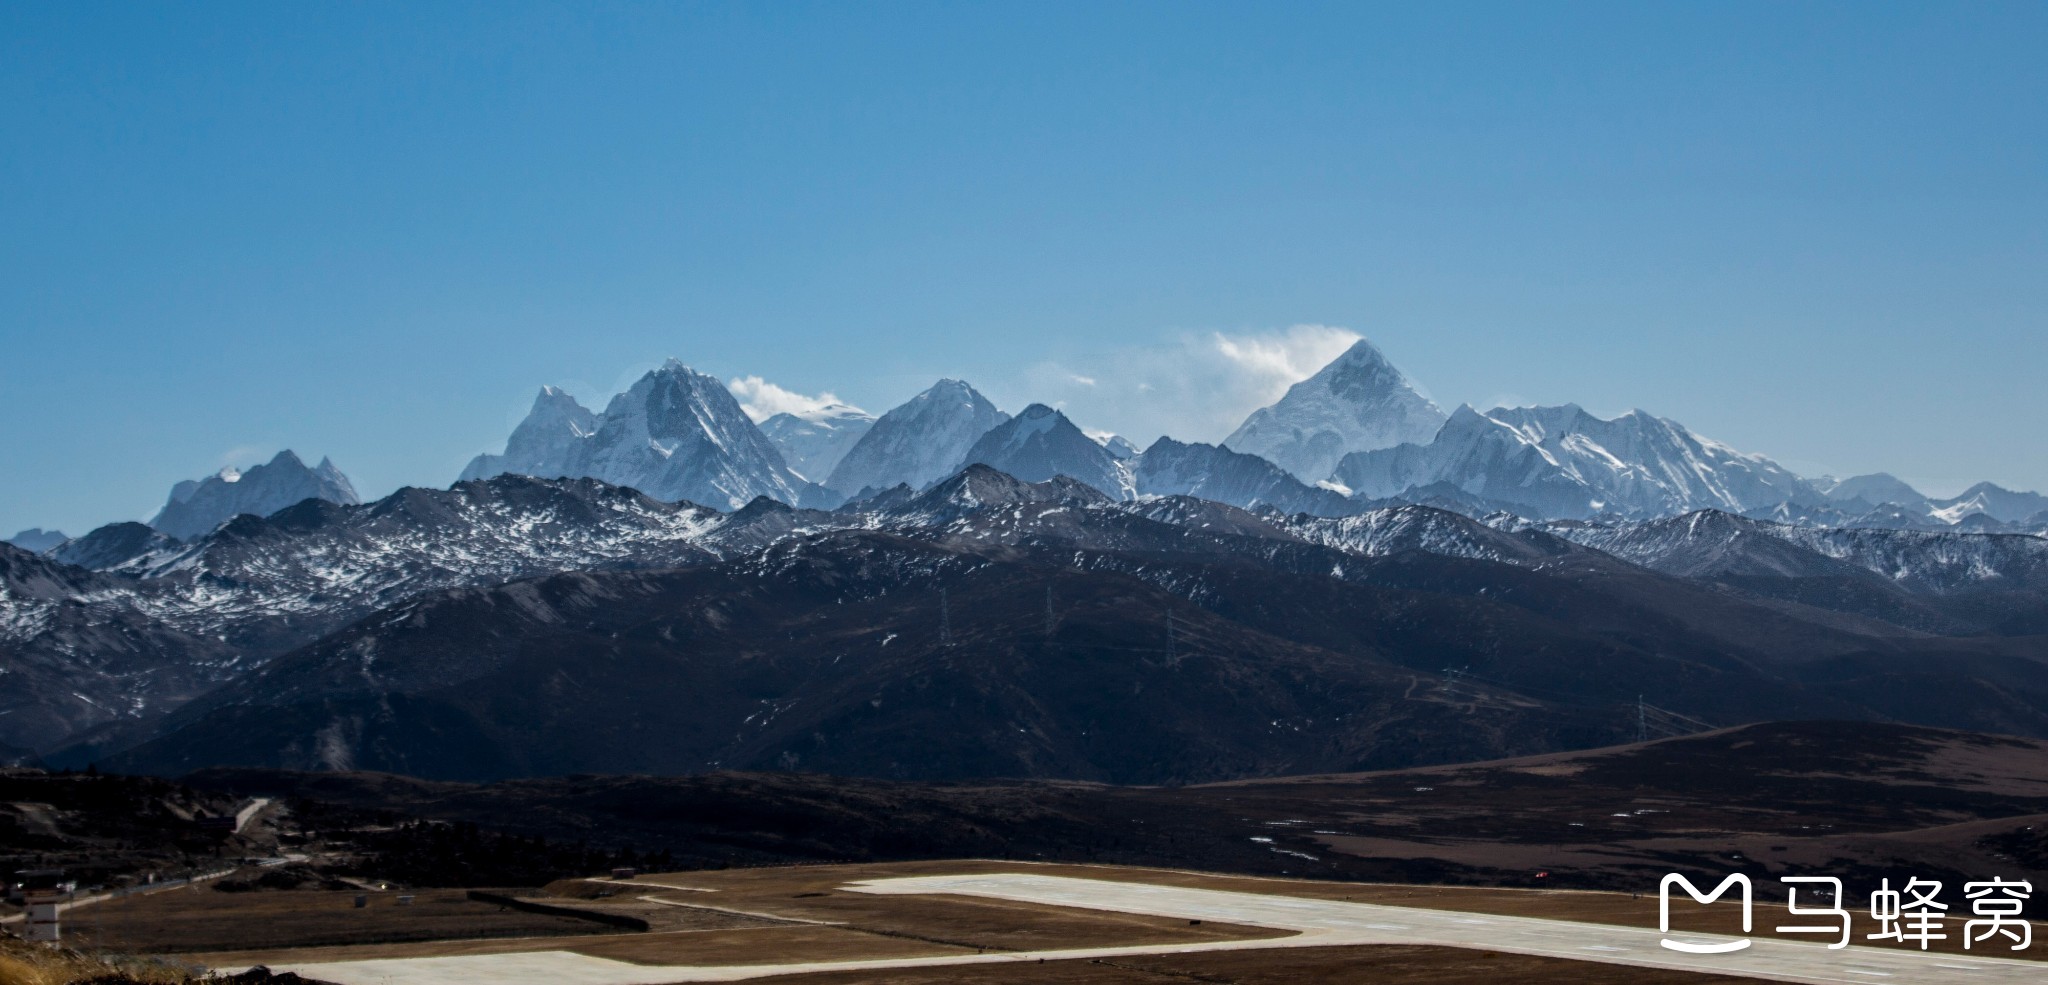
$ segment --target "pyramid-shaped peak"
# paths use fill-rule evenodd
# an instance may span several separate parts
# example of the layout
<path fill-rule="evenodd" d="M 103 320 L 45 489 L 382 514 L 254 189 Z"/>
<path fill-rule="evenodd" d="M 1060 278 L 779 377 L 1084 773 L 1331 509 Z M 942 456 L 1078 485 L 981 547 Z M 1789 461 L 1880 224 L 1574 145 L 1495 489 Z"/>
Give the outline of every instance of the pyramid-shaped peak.
<path fill-rule="evenodd" d="M 1391 367 L 1390 363 L 1381 350 L 1368 339 L 1361 337 L 1331 363 L 1330 367 L 1346 366 L 1383 365 Z"/>
<path fill-rule="evenodd" d="M 966 381 L 952 378 L 942 378 L 918 396 L 922 398 L 971 401 L 986 400 L 973 386 Z"/>
<path fill-rule="evenodd" d="M 1223 443 L 1228 448 L 1268 459 L 1308 483 L 1330 478 L 1338 461 L 1347 453 L 1429 442 L 1447 418 L 1445 414 L 1407 380 L 1370 341 L 1362 338 L 1312 376 L 1293 385 L 1277 403 L 1253 412 Z"/>

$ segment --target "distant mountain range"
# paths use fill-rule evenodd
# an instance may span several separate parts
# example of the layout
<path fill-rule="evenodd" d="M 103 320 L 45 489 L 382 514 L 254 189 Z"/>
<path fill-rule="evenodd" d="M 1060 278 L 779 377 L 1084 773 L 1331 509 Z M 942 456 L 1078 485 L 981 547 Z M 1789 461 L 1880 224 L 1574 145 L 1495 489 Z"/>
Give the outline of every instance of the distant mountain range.
<path fill-rule="evenodd" d="M 593 477 L 634 488 L 661 499 L 735 508 L 761 495 L 795 504 L 811 484 L 795 472 L 722 382 L 671 359 L 610 401 L 603 413 L 594 415 L 561 390 L 543 388 L 526 420 L 517 427 L 503 454 L 478 456 L 462 473 L 463 480 L 511 473 L 544 477 Z"/>
<path fill-rule="evenodd" d="M 753 420 L 723 382 L 670 360 L 593 413 L 561 389 L 543 388 L 501 452 L 478 456 L 449 489 L 406 488 L 366 505 L 330 461 L 310 468 L 288 451 L 258 467 L 179 484 L 152 523 L 112 523 L 75 539 L 32 529 L 0 551 L 0 745 L 63 762 L 166 772 L 213 764 L 392 770 L 466 779 L 583 771 L 793 768 L 932 779 L 1019 775 L 1152 783 L 1401 765 L 1589 746 L 1624 738 L 1634 695 L 1713 723 L 1827 715 L 2048 736 L 2048 517 L 2042 497 L 1982 484 L 1951 500 L 1930 499 L 1889 475 L 1811 480 L 1642 412 L 1601 420 L 1574 406 L 1441 412 L 1363 342 L 1216 446 L 1161 438 L 1142 451 L 1040 403 L 1008 415 L 965 382 L 947 379 L 877 418 L 844 404 Z"/>
<path fill-rule="evenodd" d="M 596 478 L 666 500 L 733 510 L 760 496 L 807 508 L 831 508 L 903 485 L 917 492 L 977 461 L 1032 480 L 1065 474 L 1116 498 L 1187 493 L 1246 508 L 1264 507 L 1334 516 L 1397 503 L 1438 506 L 1476 517 L 1505 512 L 1529 520 L 1643 520 L 1711 509 L 1800 526 L 2048 533 L 2048 496 L 1979 483 L 1955 498 L 1932 499 L 1889 474 L 1805 479 L 1761 455 L 1745 453 L 1639 410 L 1608 420 L 1573 406 L 1440 410 L 1371 344 L 1363 340 L 1248 419 L 1220 445 L 1191 444 L 1164 437 L 1142 452 L 1115 434 L 1086 429 L 1055 408 L 1032 404 L 1014 420 L 966 382 L 946 379 L 879 417 L 840 402 L 753 421 L 724 383 L 671 359 L 594 413 L 560 388 L 544 386 L 500 453 L 478 455 L 460 474 L 462 481 L 506 474 Z M 349 480 L 327 460 L 310 469 L 287 450 L 265 465 L 178 484 L 149 526 L 173 540 L 191 540 L 237 515 L 265 516 L 309 497 L 348 506 L 359 501 Z M 53 554 L 69 541 L 62 533 L 30 528 L 8 541 L 31 552 Z"/>
<path fill-rule="evenodd" d="M 292 451 L 280 451 L 271 461 L 240 473 L 231 467 L 205 479 L 184 481 L 175 485 L 166 504 L 148 524 L 171 538 L 188 539 L 208 532 L 231 517 L 244 514 L 263 516 L 310 498 L 348 505 L 361 502 L 350 482 L 330 460 L 323 459 L 317 467 L 308 468 Z"/>
<path fill-rule="evenodd" d="M 613 440 L 599 434 L 599 419 L 548 387 L 499 455 L 480 456 L 462 476 L 473 479 L 506 472 L 597 477 L 657 495 L 731 508 L 758 494 L 799 506 L 828 507 L 902 485 L 918 490 L 977 461 L 1034 480 L 1064 473 L 1116 498 L 1175 493 L 1199 494 L 1241 507 L 1267 506 L 1333 516 L 1399 502 L 1441 506 L 1477 517 L 1501 511 L 1530 519 L 1649 519 L 1709 508 L 1801 525 L 1949 529 L 1965 522 L 1983 532 L 2048 532 L 2048 497 L 1981 484 L 1951 500 L 1932 500 L 1888 475 L 1807 480 L 1766 458 L 1699 436 L 1675 421 L 1636 411 L 1606 421 L 1575 406 L 1440 410 L 1371 344 L 1364 340 L 1251 416 L 1218 447 L 1165 439 L 1142 453 L 1114 434 L 1089 431 L 1057 409 L 1033 404 L 1013 420 L 964 381 L 945 380 L 878 418 L 842 404 L 751 424 L 711 379 L 671 361 L 615 400 L 603 419 L 632 414 L 657 388 L 678 400 L 673 433 L 656 439 L 624 427 Z M 722 477 L 709 485 L 664 476 L 682 467 Z M 780 455 L 780 469 L 749 439 L 754 431 Z M 610 440 L 630 452 L 593 453 Z M 688 386 L 659 385 L 666 378 L 691 380 Z"/>

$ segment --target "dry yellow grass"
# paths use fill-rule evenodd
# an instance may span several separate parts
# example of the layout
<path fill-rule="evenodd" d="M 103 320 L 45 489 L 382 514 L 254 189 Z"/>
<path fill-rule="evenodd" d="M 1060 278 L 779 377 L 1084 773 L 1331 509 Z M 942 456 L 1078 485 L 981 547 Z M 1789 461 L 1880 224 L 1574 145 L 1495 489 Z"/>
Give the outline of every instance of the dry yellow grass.
<path fill-rule="evenodd" d="M 26 943 L 10 937 L 0 936 L 0 985 L 71 985 L 84 982 L 144 985 L 186 985 L 202 980 L 187 968 L 154 960 L 100 957 L 64 948 Z"/>

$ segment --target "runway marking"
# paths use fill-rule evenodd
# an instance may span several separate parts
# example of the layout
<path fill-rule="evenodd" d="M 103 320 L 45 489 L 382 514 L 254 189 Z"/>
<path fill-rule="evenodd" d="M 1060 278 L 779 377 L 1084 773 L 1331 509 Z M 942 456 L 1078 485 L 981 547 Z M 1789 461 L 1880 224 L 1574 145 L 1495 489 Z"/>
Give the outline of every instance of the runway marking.
<path fill-rule="evenodd" d="M 897 970 L 983 964 L 1094 959 L 1281 948 L 1406 944 L 1445 946 L 1649 968 L 1720 974 L 1820 985 L 1894 977 L 1920 985 L 1968 982 L 1989 985 L 2040 985 L 2048 963 L 1988 958 L 1967 966 L 1941 961 L 1942 955 L 1861 948 L 1851 959 L 1862 967 L 1844 967 L 1844 955 L 1815 943 L 1752 937 L 1750 949 L 1717 955 L 1680 954 L 1657 946 L 1662 933 L 1645 928 L 1505 916 L 1475 922 L 1467 913 L 1277 895 L 1021 873 L 979 875 L 884 878 L 851 883 L 844 890 L 880 895 L 967 896 L 1082 909 L 1237 924 L 1291 932 L 1291 936 L 1263 939 L 774 964 L 707 966 L 646 966 L 560 951 L 292 964 L 272 967 L 340 985 L 464 985 L 485 980 L 496 985 L 668 985 L 672 983 L 725 982 L 801 973 Z"/>

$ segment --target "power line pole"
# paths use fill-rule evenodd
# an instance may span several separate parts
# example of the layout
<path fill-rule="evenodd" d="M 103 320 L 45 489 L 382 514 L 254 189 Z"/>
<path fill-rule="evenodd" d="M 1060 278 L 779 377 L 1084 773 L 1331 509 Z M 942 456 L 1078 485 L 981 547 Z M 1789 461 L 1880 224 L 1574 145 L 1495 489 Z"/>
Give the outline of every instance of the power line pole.
<path fill-rule="evenodd" d="M 940 587 L 941 605 L 940 639 L 943 646 L 949 647 L 953 645 L 952 634 L 950 624 L 950 612 L 949 599 L 946 588 Z"/>
<path fill-rule="evenodd" d="M 1170 661 L 1177 659 L 1177 641 L 1176 637 L 1174 615 L 1173 611 L 1169 608 L 1166 613 L 1166 624 L 1168 643 L 1168 653 Z"/>
<path fill-rule="evenodd" d="M 1646 710 L 1642 695 L 1638 695 L 1638 736 L 1636 740 L 1640 743 L 1646 741 L 1647 735 Z"/>
<path fill-rule="evenodd" d="M 1054 636 L 1056 627 L 1056 619 L 1054 607 L 1054 598 L 1052 585 L 1048 585 L 1046 589 L 1045 608 L 1045 634 L 1049 640 Z"/>

